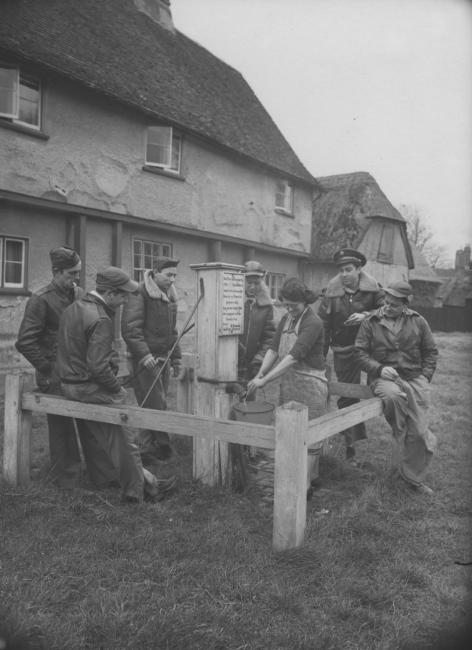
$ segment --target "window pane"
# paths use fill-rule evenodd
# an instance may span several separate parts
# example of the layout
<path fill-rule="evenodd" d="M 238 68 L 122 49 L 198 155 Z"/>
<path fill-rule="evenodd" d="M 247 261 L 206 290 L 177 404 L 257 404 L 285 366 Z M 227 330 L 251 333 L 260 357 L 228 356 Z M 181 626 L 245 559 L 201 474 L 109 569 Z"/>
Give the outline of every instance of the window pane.
<path fill-rule="evenodd" d="M 19 120 L 26 123 L 36 126 L 39 126 L 40 118 L 40 84 L 38 80 L 20 75 L 20 93 Z"/>
<path fill-rule="evenodd" d="M 19 72 L 16 67 L 10 67 L 2 65 L 0 68 L 0 116 L 15 118 L 18 117 L 18 86 Z"/>
<path fill-rule="evenodd" d="M 9 285 L 22 286 L 24 281 L 24 242 L 20 240 L 10 240 L 6 239 L 5 242 L 4 265 L 4 285 L 7 286 Z"/>
<path fill-rule="evenodd" d="M 180 172 L 180 166 L 181 144 L 181 136 L 174 135 L 172 142 L 172 152 L 171 169 Z"/>
<path fill-rule="evenodd" d="M 169 167 L 171 163 L 172 147 L 172 127 L 149 127 L 147 133 L 146 162 Z"/>

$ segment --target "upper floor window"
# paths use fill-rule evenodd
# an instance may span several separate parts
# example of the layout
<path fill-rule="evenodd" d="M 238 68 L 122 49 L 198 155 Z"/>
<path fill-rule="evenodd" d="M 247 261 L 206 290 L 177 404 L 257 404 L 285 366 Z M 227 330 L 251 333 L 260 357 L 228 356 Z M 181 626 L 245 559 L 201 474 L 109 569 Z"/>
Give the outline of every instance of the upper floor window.
<path fill-rule="evenodd" d="M 293 195 L 294 193 L 292 184 L 285 180 L 278 180 L 276 184 L 275 203 L 275 208 L 291 214 L 293 213 Z"/>
<path fill-rule="evenodd" d="M 138 239 L 133 239 L 133 276 L 135 281 L 142 281 L 144 271 L 153 269 L 156 258 L 162 256 L 172 257 L 172 244 Z"/>
<path fill-rule="evenodd" d="M 286 277 L 285 274 L 277 273 L 273 273 L 267 272 L 265 277 L 265 281 L 269 289 L 270 296 L 273 301 L 278 301 L 281 289 Z"/>
<path fill-rule="evenodd" d="M 41 125 L 41 81 L 37 78 L 23 73 L 18 66 L 0 63 L 0 117 L 8 120 L 14 123 L 23 124 L 36 129 L 39 129 Z"/>
<path fill-rule="evenodd" d="M 0 236 L 0 289 L 24 289 L 26 284 L 26 264 L 27 240 L 13 237 Z"/>
<path fill-rule="evenodd" d="M 180 173 L 181 150 L 182 146 L 182 138 L 180 134 L 176 133 L 172 127 L 162 126 L 153 126 L 147 128 L 146 151 L 146 155 L 145 164 L 161 168 L 176 173 Z"/>

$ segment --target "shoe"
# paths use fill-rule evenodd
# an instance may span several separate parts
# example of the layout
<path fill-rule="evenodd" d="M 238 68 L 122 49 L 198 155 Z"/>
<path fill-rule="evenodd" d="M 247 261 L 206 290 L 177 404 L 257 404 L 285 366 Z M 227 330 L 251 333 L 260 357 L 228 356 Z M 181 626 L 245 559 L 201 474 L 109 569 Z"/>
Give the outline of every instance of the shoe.
<path fill-rule="evenodd" d="M 160 502 L 174 492 L 177 487 L 177 480 L 175 476 L 165 479 L 156 479 L 155 484 L 151 485 L 146 483 L 145 488 L 144 500 L 148 502 Z"/>
<path fill-rule="evenodd" d="M 429 496 L 433 495 L 434 494 L 434 490 L 425 484 L 422 483 L 418 485 L 412 485 L 411 487 L 414 492 L 418 494 Z"/>

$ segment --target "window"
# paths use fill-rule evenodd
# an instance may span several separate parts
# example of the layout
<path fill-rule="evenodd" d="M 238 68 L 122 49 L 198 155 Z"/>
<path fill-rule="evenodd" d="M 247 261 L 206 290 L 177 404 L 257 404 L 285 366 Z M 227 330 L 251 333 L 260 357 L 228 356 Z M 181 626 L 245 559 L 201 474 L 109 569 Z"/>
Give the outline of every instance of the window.
<path fill-rule="evenodd" d="M 288 182 L 284 180 L 278 180 L 276 185 L 275 204 L 276 209 L 280 209 L 287 213 L 292 214 L 293 212 L 293 185 Z"/>
<path fill-rule="evenodd" d="M 133 239 L 133 276 L 135 281 L 142 281 L 144 270 L 151 270 L 157 257 L 162 256 L 167 256 L 172 257 L 172 243 L 162 243 L 137 239 Z"/>
<path fill-rule="evenodd" d="M 281 289 L 286 277 L 285 274 L 273 273 L 268 272 L 265 277 L 265 281 L 268 286 L 271 299 L 277 301 L 279 300 L 279 296 Z"/>
<path fill-rule="evenodd" d="M 387 224 L 382 224 L 380 237 L 379 246 L 377 257 L 377 261 L 385 263 L 393 263 L 393 255 L 394 233 L 394 226 L 390 223 L 385 223 Z"/>
<path fill-rule="evenodd" d="M 25 74 L 16 66 L 9 65 L 0 63 L 0 117 L 11 122 L 26 125 L 35 129 L 39 129 L 41 125 L 41 82 L 37 78 Z"/>
<path fill-rule="evenodd" d="M 146 153 L 145 164 L 167 170 L 176 173 L 180 173 L 181 148 L 182 144 L 182 136 L 174 131 L 172 127 L 154 126 L 147 129 Z"/>
<path fill-rule="evenodd" d="M 0 289 L 24 289 L 26 281 L 26 262 L 27 240 L 12 237 L 0 236 Z"/>

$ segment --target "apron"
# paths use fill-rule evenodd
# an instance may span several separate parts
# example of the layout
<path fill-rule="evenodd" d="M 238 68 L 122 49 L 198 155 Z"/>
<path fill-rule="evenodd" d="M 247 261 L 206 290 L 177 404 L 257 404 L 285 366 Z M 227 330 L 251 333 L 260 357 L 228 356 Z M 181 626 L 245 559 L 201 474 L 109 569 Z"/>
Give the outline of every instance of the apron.
<path fill-rule="evenodd" d="M 309 420 L 327 413 L 328 393 L 328 382 L 324 370 L 313 369 L 302 361 L 291 367 L 281 378 L 279 398 L 279 405 L 291 400 L 301 402 L 307 406 Z M 258 449 L 257 456 L 257 470 L 254 477 L 254 481 L 261 494 L 263 502 L 271 505 L 273 497 L 274 471 L 274 450 Z M 299 325 L 305 312 L 304 312 L 294 327 L 293 318 L 289 316 L 285 329 L 282 333 L 278 349 L 279 360 L 283 359 L 290 351 L 295 343 L 298 336 Z M 307 487 L 309 491 L 312 480 L 318 479 L 319 467 L 319 457 L 321 453 L 323 444 L 318 442 L 308 448 L 307 479 Z"/>

